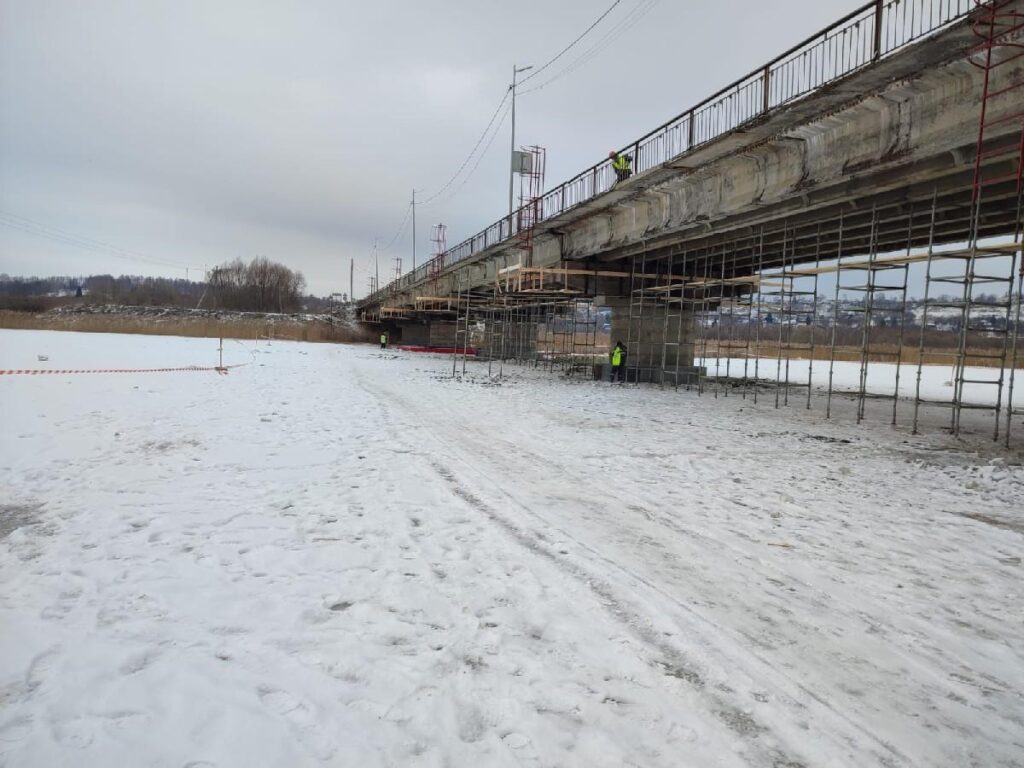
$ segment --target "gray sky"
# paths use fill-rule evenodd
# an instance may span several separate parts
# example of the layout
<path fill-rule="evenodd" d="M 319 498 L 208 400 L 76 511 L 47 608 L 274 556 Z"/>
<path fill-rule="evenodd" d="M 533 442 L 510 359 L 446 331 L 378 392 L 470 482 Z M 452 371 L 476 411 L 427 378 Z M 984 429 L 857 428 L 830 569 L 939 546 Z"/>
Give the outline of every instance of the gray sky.
<path fill-rule="evenodd" d="M 400 227 L 413 186 L 422 200 L 437 191 L 465 159 L 508 87 L 512 63 L 541 65 L 574 39 L 608 7 L 612 0 L 527 0 L 514 4 L 467 0 L 346 2 L 234 0 L 95 0 L 0 0 L 0 217 L 23 227 L 0 226 L 0 271 L 16 275 L 119 273 L 177 276 L 236 257 L 267 256 L 304 272 L 313 292 L 347 291 L 349 258 L 356 260 L 356 296 L 367 292 L 375 236 L 386 244 Z M 517 101 L 517 144 L 539 144 L 548 148 L 547 188 L 565 180 L 856 7 L 853 0 L 724 0 L 623 0 L 581 44 L 528 85 L 558 74 L 631 14 L 647 11 L 572 71 Z M 471 177 L 457 181 L 431 205 L 417 206 L 417 260 L 430 252 L 430 225 L 444 221 L 451 246 L 496 220 L 507 210 L 509 127 L 507 119 Z M 395 255 L 412 261 L 409 228 L 380 259 L 382 282 L 393 275 Z M 39 227 L 115 246 L 123 256 L 24 231 Z"/>

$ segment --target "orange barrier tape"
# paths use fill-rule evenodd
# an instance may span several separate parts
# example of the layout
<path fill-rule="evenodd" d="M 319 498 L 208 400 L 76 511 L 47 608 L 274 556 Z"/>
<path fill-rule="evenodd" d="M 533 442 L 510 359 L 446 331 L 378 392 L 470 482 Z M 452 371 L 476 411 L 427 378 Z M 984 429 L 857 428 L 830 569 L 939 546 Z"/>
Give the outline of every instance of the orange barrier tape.
<path fill-rule="evenodd" d="M 231 368 L 237 368 L 248 364 L 239 365 L 204 367 L 194 366 L 170 368 L 126 369 L 0 369 L 0 375 L 39 375 L 72 374 L 117 373 L 179 372 L 203 372 L 214 371 L 225 376 Z"/>

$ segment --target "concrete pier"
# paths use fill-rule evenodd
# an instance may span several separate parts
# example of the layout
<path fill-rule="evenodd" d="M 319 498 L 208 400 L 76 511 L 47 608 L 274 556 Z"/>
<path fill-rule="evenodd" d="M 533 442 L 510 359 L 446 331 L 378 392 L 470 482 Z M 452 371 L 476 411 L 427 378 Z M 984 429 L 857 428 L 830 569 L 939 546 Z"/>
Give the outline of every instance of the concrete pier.
<path fill-rule="evenodd" d="M 692 329 L 693 317 L 691 313 L 678 307 L 650 301 L 634 305 L 631 311 L 629 298 L 624 297 L 598 297 L 598 304 L 612 309 L 610 346 L 620 341 L 627 349 L 626 365 L 630 381 L 681 384 L 694 380 L 698 370 L 694 364 L 694 349 Z"/>

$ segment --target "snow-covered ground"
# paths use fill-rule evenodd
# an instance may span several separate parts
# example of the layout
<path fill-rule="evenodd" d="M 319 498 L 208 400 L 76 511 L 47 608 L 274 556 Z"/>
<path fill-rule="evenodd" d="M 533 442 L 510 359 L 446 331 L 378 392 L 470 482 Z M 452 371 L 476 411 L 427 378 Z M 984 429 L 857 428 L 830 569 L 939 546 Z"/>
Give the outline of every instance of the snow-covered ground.
<path fill-rule="evenodd" d="M 485 379 L 486 363 L 471 362 L 466 379 L 450 380 L 451 360 L 354 346 L 226 343 L 226 363 L 251 363 L 229 372 L 0 377 L 0 765 L 9 766 L 734 766 L 1024 766 L 1024 476 L 1019 453 L 1002 453 L 990 443 L 823 418 L 820 412 L 679 392 L 574 381 L 506 364 L 500 384 Z M 168 367 L 216 362 L 215 340 L 2 331 L 0 367 Z"/>
<path fill-rule="evenodd" d="M 806 386 L 809 380 L 815 390 L 827 390 L 831 374 L 833 391 L 859 392 L 861 366 L 859 362 L 797 359 L 708 357 L 699 360 L 710 376 L 757 379 L 772 382 L 788 382 Z M 937 403 L 952 403 L 954 396 L 954 369 L 948 365 L 926 365 L 921 367 L 919 382 L 917 364 L 900 364 L 871 361 L 868 366 L 865 388 L 868 393 L 890 396 L 895 392 L 898 378 L 900 398 L 913 399 L 919 394 L 922 400 Z M 1003 386 L 1000 397 L 1001 404 L 1005 406 L 1010 397 L 1008 368 L 1002 375 L 999 368 L 973 367 L 965 368 L 964 402 L 987 405 L 994 404 L 1000 391 L 997 383 L 1003 375 Z M 1017 369 L 1014 373 L 1012 400 L 1015 408 L 1024 408 L 1024 369 Z"/>

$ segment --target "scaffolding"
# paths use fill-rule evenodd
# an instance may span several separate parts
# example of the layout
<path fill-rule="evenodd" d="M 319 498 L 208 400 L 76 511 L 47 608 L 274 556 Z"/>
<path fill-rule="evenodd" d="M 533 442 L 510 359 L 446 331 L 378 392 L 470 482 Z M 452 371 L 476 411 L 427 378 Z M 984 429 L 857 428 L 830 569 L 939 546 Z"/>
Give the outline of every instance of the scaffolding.
<path fill-rule="evenodd" d="M 689 358 L 693 350 L 690 327 L 683 321 L 692 317 L 687 309 L 694 287 L 675 273 L 674 259 L 652 259 L 645 253 L 633 258 L 630 279 L 626 351 L 626 380 L 637 384 L 644 381 L 656 383 L 663 387 L 670 384 L 675 390 L 687 378 L 678 365 L 681 358 Z M 645 365 L 638 360 L 647 360 Z"/>
<path fill-rule="evenodd" d="M 492 287 L 470 289 L 469 267 L 452 277 L 453 298 L 434 300 L 439 312 L 454 314 L 462 371 L 474 339 L 482 339 L 491 377 L 506 375 L 505 363 L 527 364 L 578 378 L 597 378 L 619 332 L 627 343 L 627 381 L 696 391 L 698 396 L 751 398 L 774 407 L 823 408 L 826 419 L 848 411 L 857 422 L 880 418 L 915 432 L 948 408 L 948 430 L 959 436 L 971 411 L 970 432 L 986 419 L 993 436 L 1009 442 L 1014 419 L 1024 411 L 1014 399 L 1015 369 L 1021 362 L 1021 237 L 1019 223 L 1012 237 L 966 239 L 977 227 L 965 219 L 961 245 L 951 245 L 948 227 L 942 245 L 937 245 L 940 222 L 949 215 L 936 192 L 932 190 L 892 207 L 873 206 L 853 221 L 844 208 L 813 222 L 767 224 L 702 249 L 689 245 L 669 254 L 637 253 L 628 272 L 563 263 L 548 267 L 528 267 L 522 260 L 498 270 Z M 623 286 L 629 298 L 612 309 L 612 336 L 603 327 L 609 311 L 594 304 L 598 278 Z M 1013 196 L 1019 217 L 1020 188 L 1001 188 Z"/>
<path fill-rule="evenodd" d="M 692 357 L 692 330 L 687 323 L 691 315 L 687 312 L 686 285 L 684 280 L 671 277 L 675 269 L 670 259 L 668 278 L 663 293 L 663 322 L 661 360 L 662 375 L 662 386 L 665 385 L 669 370 L 671 369 L 671 382 L 674 389 L 678 390 L 681 380 L 679 361 L 684 358 Z M 685 382 L 688 388 L 692 377 L 687 376 Z M 685 266 L 686 254 L 684 250 L 682 262 Z"/>
<path fill-rule="evenodd" d="M 452 377 L 459 377 L 464 376 L 466 372 L 466 365 L 470 341 L 470 326 L 472 310 L 472 295 L 469 289 L 469 273 L 465 270 L 459 270 L 453 277 L 455 300 L 455 346 L 452 363 Z M 459 365 L 461 357 L 461 370 Z"/>
<path fill-rule="evenodd" d="M 966 384 L 995 389 L 993 440 L 998 440 L 1004 393 L 1006 362 L 1010 358 L 1010 383 L 1016 366 L 1016 348 L 1020 311 L 1020 274 L 1014 275 L 1018 254 L 1014 252 L 1008 274 L 991 268 L 993 256 L 979 249 L 983 204 L 986 194 L 1007 181 L 1015 182 L 1018 201 L 1018 214 L 1014 241 L 1020 243 L 1022 180 L 1024 176 L 1024 111 L 1021 107 L 1024 94 L 1024 79 L 1015 73 L 1009 85 L 993 88 L 993 72 L 1024 57 L 1024 44 L 1019 40 L 1024 27 L 1024 15 L 1008 0 L 978 2 L 979 10 L 972 21 L 972 28 L 979 42 L 970 61 L 984 72 L 972 189 L 972 208 L 969 250 L 962 279 L 962 299 L 959 340 L 954 386 L 953 433 L 959 435 L 963 408 L 975 406 L 964 402 L 963 393 Z M 968 334 L 975 330 L 974 321 L 977 310 L 986 307 L 1004 312 L 1004 325 L 998 332 L 1002 342 L 997 351 L 983 356 L 968 353 Z M 980 376 L 969 371 L 968 364 L 987 360 L 999 361 L 999 369 L 996 378 Z M 1005 291 L 1005 298 L 985 301 L 974 295 L 977 286 L 988 286 Z M 993 118 L 994 106 L 1011 99 L 1016 110 Z M 1008 440 L 1013 408 L 1011 382 L 1006 407 L 1006 431 Z M 1016 126 L 1016 135 L 998 136 L 1006 125 Z M 990 163 L 993 159 L 1009 161 L 1011 167 L 1007 170 Z M 1018 284 L 1016 312 L 1013 307 L 1014 279 Z M 1011 331 L 1011 319 L 1014 315 L 1016 319 Z M 993 128 L 997 135 L 991 143 Z"/>
<path fill-rule="evenodd" d="M 595 362 L 595 351 L 597 347 L 598 321 L 598 313 L 591 300 L 584 298 L 576 298 L 571 300 L 571 307 L 572 329 L 570 337 L 570 353 L 566 373 L 570 376 L 589 378 L 593 378 L 593 366 Z"/>
<path fill-rule="evenodd" d="M 534 174 L 522 177 L 512 262 L 496 272 L 493 288 L 470 290 L 468 269 L 459 271 L 445 300 L 433 289 L 429 310 L 454 313 L 464 372 L 474 329 L 488 351 L 490 373 L 501 377 L 505 360 L 531 364 L 573 376 L 595 375 L 610 343 L 626 338 L 626 382 L 692 390 L 699 396 L 763 399 L 774 407 L 823 408 L 826 420 L 848 408 L 858 424 L 877 416 L 918 433 L 928 421 L 941 420 L 955 437 L 983 426 L 993 439 L 1010 443 L 1015 418 L 1024 415 L 1017 372 L 1022 364 L 1024 265 L 1022 254 L 1022 204 L 1024 200 L 1024 81 L 1017 75 L 989 77 L 1024 54 L 1024 17 L 1005 0 L 981 1 L 972 25 L 978 40 L 970 61 L 985 71 L 972 176 L 954 188 L 910 186 L 903 195 L 856 206 L 842 204 L 777 222 L 762 222 L 731 233 L 709 229 L 679 245 L 637 249 L 620 272 L 575 265 L 535 266 L 534 251 L 544 167 L 543 149 L 534 147 Z M 613 336 L 605 338 L 592 284 L 600 277 L 620 280 L 622 301 L 612 309 Z"/>
<path fill-rule="evenodd" d="M 526 267 L 522 261 L 498 269 L 492 285 L 487 289 L 468 290 L 468 270 L 459 270 L 452 278 L 453 299 L 440 309 L 455 315 L 458 355 L 466 358 L 474 353 L 488 360 L 488 377 L 499 378 L 505 375 L 505 363 L 512 363 L 562 372 L 568 377 L 589 379 L 596 375 L 595 365 L 606 358 L 608 345 L 601 332 L 601 316 L 586 285 L 598 277 L 624 277 L 625 273 L 570 267 L 564 264 L 541 268 Z M 480 340 L 480 347 L 474 348 L 473 337 Z M 458 375 L 458 366 L 453 366 L 453 375 Z"/>
<path fill-rule="evenodd" d="M 628 382 L 694 387 L 698 395 L 758 397 L 768 388 L 775 407 L 824 405 L 826 418 L 833 418 L 835 398 L 848 399 L 858 424 L 877 411 L 893 426 L 903 421 L 917 433 L 924 408 L 949 408 L 949 432 L 959 436 L 968 410 L 989 421 L 993 438 L 1009 441 L 1014 417 L 1024 412 L 1013 393 L 1021 356 L 1022 289 L 1024 282 L 1021 254 L 1021 185 L 1017 174 L 1002 180 L 1001 199 L 1013 198 L 1016 216 L 1012 235 L 999 240 L 993 230 L 983 234 L 979 215 L 965 222 L 962 245 L 950 244 L 955 208 L 941 204 L 936 191 L 887 207 L 872 205 L 868 214 L 851 223 L 841 207 L 834 216 L 796 227 L 784 222 L 694 253 L 688 247 L 668 255 L 643 252 L 632 257 L 627 304 L 616 309 L 625 315 Z M 937 228 L 944 219 L 943 246 L 936 246 Z M 945 366 L 949 379 L 939 387 L 936 378 Z M 831 281 L 831 301 L 822 292 L 823 281 Z M 555 330 L 555 349 L 565 348 L 557 339 L 570 332 Z"/>
<path fill-rule="evenodd" d="M 475 307 L 466 306 L 467 314 L 477 313 L 488 362 L 488 376 L 503 377 L 505 361 L 512 361 L 518 364 L 538 362 L 537 320 L 538 312 L 543 305 L 538 303 L 538 295 L 544 292 L 533 287 L 532 270 L 534 242 L 536 225 L 540 221 L 546 159 L 545 148 L 536 146 L 522 148 L 529 157 L 526 171 L 520 173 L 520 205 L 515 218 L 515 235 L 511 252 L 518 260 L 516 264 L 509 266 L 507 255 L 504 268 L 497 271 L 489 296 L 479 296 Z M 541 270 L 541 284 L 543 287 L 543 270 Z"/>
<path fill-rule="evenodd" d="M 686 248 L 669 255 L 636 254 L 629 272 L 578 268 L 564 263 L 544 268 L 513 264 L 499 271 L 493 290 L 468 290 L 468 280 L 454 284 L 459 349 L 471 348 L 471 334 L 485 339 L 491 375 L 503 376 L 505 362 L 536 365 L 574 377 L 596 377 L 613 339 L 602 330 L 602 309 L 595 305 L 592 287 L 597 277 L 614 278 L 628 286 L 628 301 L 612 310 L 622 319 L 613 321 L 627 339 L 627 381 L 694 390 L 701 396 L 764 399 L 775 407 L 824 405 L 825 418 L 834 418 L 837 398 L 846 401 L 857 423 L 883 415 L 888 424 L 904 424 L 918 432 L 925 409 L 949 409 L 949 431 L 959 435 L 966 411 L 990 420 L 992 436 L 1009 441 L 1013 418 L 1023 410 L 1014 399 L 1015 369 L 1021 362 L 1021 240 L 1019 227 L 1010 242 L 980 239 L 957 246 L 935 244 L 937 226 L 943 212 L 936 193 L 887 210 L 874 206 L 854 225 L 841 209 L 835 217 L 796 227 L 787 221 L 721 242 L 699 253 Z M 999 294 L 963 293 L 966 283 L 1000 287 Z M 948 385 L 939 386 L 937 375 L 947 370 Z M 925 293 L 912 298 L 911 285 Z"/>

